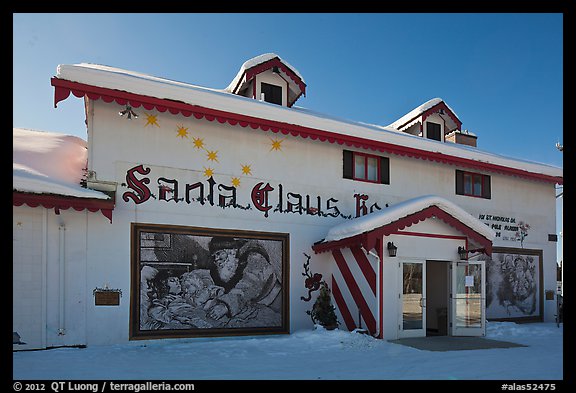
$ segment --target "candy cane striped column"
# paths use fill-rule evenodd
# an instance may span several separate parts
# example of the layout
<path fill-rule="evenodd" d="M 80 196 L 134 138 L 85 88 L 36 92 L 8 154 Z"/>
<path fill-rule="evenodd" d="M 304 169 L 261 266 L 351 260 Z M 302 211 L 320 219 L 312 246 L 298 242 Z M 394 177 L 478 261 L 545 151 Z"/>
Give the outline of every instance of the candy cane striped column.
<path fill-rule="evenodd" d="M 350 331 L 360 327 L 367 329 L 370 334 L 374 335 L 377 331 L 377 286 L 376 282 L 377 260 L 368 257 L 359 245 L 354 247 L 331 250 L 336 265 L 331 276 L 331 288 L 336 306 L 346 327 Z"/>

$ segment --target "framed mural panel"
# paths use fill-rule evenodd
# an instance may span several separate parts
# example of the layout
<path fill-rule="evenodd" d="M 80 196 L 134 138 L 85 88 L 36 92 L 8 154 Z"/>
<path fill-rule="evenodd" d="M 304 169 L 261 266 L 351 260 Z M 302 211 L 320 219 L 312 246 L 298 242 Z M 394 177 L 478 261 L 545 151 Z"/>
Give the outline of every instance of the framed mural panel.
<path fill-rule="evenodd" d="M 157 338 L 289 333 L 289 234 L 148 224 L 131 223 L 131 288 L 130 311 L 130 339 L 150 339 Z"/>
<path fill-rule="evenodd" d="M 543 321 L 543 254 L 542 250 L 518 248 L 493 247 L 492 257 L 485 257 L 486 271 L 486 316 L 488 320 L 499 321 Z"/>

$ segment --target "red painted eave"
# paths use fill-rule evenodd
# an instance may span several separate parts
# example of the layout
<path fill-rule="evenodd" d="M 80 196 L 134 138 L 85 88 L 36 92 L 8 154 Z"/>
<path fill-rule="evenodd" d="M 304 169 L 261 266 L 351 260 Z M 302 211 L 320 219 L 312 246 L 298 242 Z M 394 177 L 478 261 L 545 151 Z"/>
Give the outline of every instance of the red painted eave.
<path fill-rule="evenodd" d="M 88 198 L 71 197 L 51 194 L 38 194 L 13 191 L 13 206 L 20 206 L 24 204 L 31 207 L 36 207 L 41 206 L 48 209 L 54 209 L 56 214 L 60 214 L 60 210 L 65 210 L 72 208 L 77 211 L 87 210 L 91 212 L 100 211 L 112 224 L 112 214 L 115 204 L 113 200 L 107 200 Z"/>
<path fill-rule="evenodd" d="M 563 177 L 552 176 L 466 158 L 384 142 L 292 124 L 203 107 L 186 103 L 137 94 L 73 82 L 53 77 L 50 84 L 55 87 L 54 106 L 69 97 L 70 93 L 79 98 L 86 96 L 91 99 L 96 100 L 101 99 L 107 103 L 115 102 L 120 105 L 129 105 L 135 108 L 143 107 L 148 110 L 155 109 L 162 113 L 167 111 L 175 115 L 180 114 L 186 117 L 193 116 L 197 119 L 202 119 L 246 127 L 279 133 L 332 143 L 422 159 L 469 168 L 547 182 L 555 184 L 563 184 Z"/>

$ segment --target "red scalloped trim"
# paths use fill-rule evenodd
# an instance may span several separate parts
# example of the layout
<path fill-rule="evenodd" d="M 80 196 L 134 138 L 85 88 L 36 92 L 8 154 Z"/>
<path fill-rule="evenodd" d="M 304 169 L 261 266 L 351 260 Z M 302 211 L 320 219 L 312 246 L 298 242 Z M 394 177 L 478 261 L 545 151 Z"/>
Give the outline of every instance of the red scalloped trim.
<path fill-rule="evenodd" d="M 55 78 L 51 78 L 51 84 L 55 87 L 54 106 L 69 96 L 71 91 L 77 97 L 86 96 L 94 100 L 101 99 L 108 103 L 114 101 L 120 105 L 128 104 L 135 108 L 142 106 L 148 110 L 156 109 L 161 112 L 168 110 L 173 114 L 181 114 L 187 117 L 193 116 L 197 119 L 216 120 L 221 123 L 227 123 L 231 125 L 239 125 L 244 128 L 259 129 L 285 135 L 290 135 L 344 145 L 415 158 L 486 171 L 558 184 L 563 184 L 563 177 L 557 177 L 463 158 L 430 151 L 424 150 L 342 134 L 281 122 L 248 116 L 236 113 L 222 111 L 175 101 L 140 95 L 117 90 L 88 85 Z"/>
<path fill-rule="evenodd" d="M 384 237 L 395 233 L 400 230 L 404 229 L 432 217 L 440 219 L 460 232 L 468 238 L 473 240 L 485 248 L 487 254 L 492 254 L 492 242 L 448 213 L 436 206 L 432 205 L 420 211 L 408 215 L 393 222 L 374 229 L 365 233 L 356 235 L 336 241 L 315 244 L 311 247 L 317 254 L 339 248 L 348 248 L 355 245 L 362 245 L 367 251 L 375 248 L 380 240 Z"/>
<path fill-rule="evenodd" d="M 103 200 L 87 198 L 68 197 L 49 194 L 32 194 L 13 191 L 13 206 L 20 206 L 24 204 L 31 207 L 35 207 L 42 206 L 48 209 L 54 209 L 56 214 L 60 214 L 60 210 L 65 210 L 72 208 L 77 211 L 87 210 L 91 212 L 95 212 L 100 211 L 112 224 L 112 213 L 115 206 L 113 201 L 109 200 Z"/>

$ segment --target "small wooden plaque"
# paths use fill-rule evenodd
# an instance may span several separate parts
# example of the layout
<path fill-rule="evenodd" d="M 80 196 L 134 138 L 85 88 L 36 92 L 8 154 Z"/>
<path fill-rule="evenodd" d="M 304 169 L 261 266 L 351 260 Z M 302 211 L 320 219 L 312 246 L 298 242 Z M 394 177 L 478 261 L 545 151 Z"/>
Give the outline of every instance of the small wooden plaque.
<path fill-rule="evenodd" d="M 95 294 L 95 306 L 119 306 L 120 302 L 120 292 L 116 291 L 95 291 L 94 296 Z"/>

